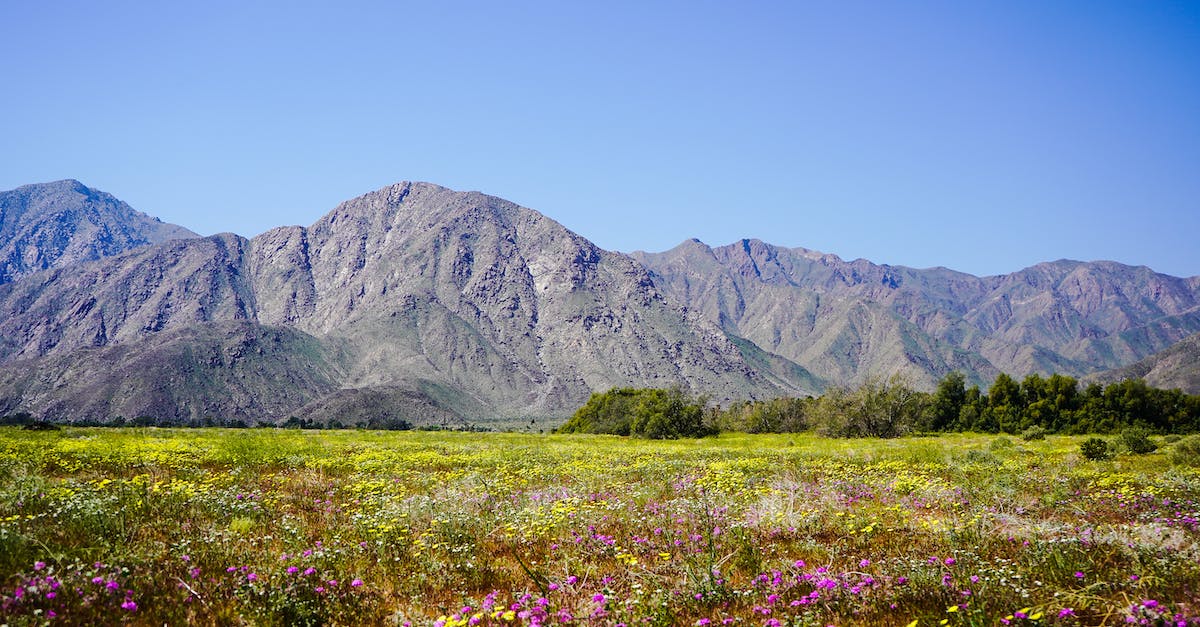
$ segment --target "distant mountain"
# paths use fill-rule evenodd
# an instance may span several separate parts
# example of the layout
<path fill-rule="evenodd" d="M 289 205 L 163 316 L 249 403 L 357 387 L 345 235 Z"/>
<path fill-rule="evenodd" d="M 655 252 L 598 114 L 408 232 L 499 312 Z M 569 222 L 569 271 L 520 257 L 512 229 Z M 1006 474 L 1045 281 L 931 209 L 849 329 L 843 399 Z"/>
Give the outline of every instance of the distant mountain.
<path fill-rule="evenodd" d="M 194 233 L 182 227 L 165 223 L 137 211 L 108 194 L 91 189 L 74 180 L 65 180 L 52 183 L 23 186 L 0 194 L 0 285 L 39 271 L 114 255 L 139 246 L 161 243 L 173 239 L 197 237 Z"/>
<path fill-rule="evenodd" d="M 283 226 L 249 240 L 231 233 L 202 237 L 142 215 L 108 195 L 69 180 L 3 193 L 0 245 L 8 260 L 0 291 L 0 414 L 26 412 L 59 421 L 141 417 L 184 422 L 281 422 L 293 416 L 324 424 L 542 424 L 564 418 L 595 392 L 617 386 L 660 387 L 679 385 L 720 401 L 818 393 L 825 388 L 901 372 L 926 389 L 951 370 L 985 386 L 1002 370 L 1018 377 L 1034 372 L 1086 375 L 1133 363 L 1200 331 L 1200 277 L 1177 278 L 1115 263 L 1056 261 L 1002 276 L 977 277 L 941 268 L 917 270 L 747 240 L 715 249 L 695 240 L 658 254 L 608 252 L 535 211 L 477 192 L 458 192 L 427 183 L 399 183 L 345 202 L 309 227 Z"/>
<path fill-rule="evenodd" d="M 760 372 L 719 328 L 664 298 L 643 268 L 627 256 L 604 251 L 539 213 L 484 194 L 456 192 L 426 183 L 401 183 L 344 203 L 310 227 L 281 227 L 249 240 L 228 234 L 136 248 L 112 257 L 38 273 L 0 287 L 0 363 L 8 363 L 0 380 L 0 409 L 29 411 L 64 419 L 123 414 L 169 415 L 197 421 L 213 415 L 244 415 L 259 420 L 279 420 L 303 410 L 367 415 L 381 403 L 403 413 L 406 407 L 425 407 L 427 421 L 564 417 L 593 392 L 616 386 L 684 386 L 724 399 L 816 392 L 809 375 L 792 364 L 776 364 L 775 372 Z M 224 354 L 239 337 L 226 335 L 230 321 L 249 323 L 256 359 L 231 362 L 195 356 Z M 254 393 L 277 394 L 271 382 L 304 381 L 292 394 L 257 402 Z M 68 367 L 75 373 L 101 372 L 60 386 L 51 374 Z M 184 354 L 196 357 L 194 379 L 176 377 Z M 216 392 L 234 385 L 231 368 L 241 373 L 234 394 Z M 127 383 L 115 386 L 115 372 Z"/>
<path fill-rule="evenodd" d="M 1180 389 L 1189 394 L 1200 394 L 1200 333 L 1188 337 L 1164 350 L 1149 356 L 1131 365 L 1090 376 L 1087 382 L 1111 383 L 1129 379 L 1143 379 L 1151 386 L 1164 389 Z"/>
<path fill-rule="evenodd" d="M 1177 278 L 1111 262 L 1056 261 L 1001 276 L 977 277 L 941 268 L 920 269 L 874 264 L 864 260 L 844 261 L 836 256 L 800 248 L 788 249 L 751 239 L 714 249 L 694 239 L 664 253 L 634 253 L 668 295 L 735 335 L 801 365 L 816 376 L 832 382 L 854 384 L 869 376 L 904 372 L 914 383 L 928 388 L 949 371 L 963 371 L 976 383 L 987 383 L 1000 371 L 1020 376 L 1034 372 L 1080 375 L 1131 363 L 1200 330 L 1200 277 Z"/>

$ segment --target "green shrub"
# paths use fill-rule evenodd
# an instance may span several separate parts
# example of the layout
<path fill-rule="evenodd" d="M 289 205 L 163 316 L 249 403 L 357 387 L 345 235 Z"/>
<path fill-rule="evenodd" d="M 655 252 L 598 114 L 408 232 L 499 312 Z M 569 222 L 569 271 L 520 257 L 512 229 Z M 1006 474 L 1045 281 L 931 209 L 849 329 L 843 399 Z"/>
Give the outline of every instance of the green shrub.
<path fill-rule="evenodd" d="M 716 430 L 705 421 L 706 399 L 693 397 L 679 389 L 643 389 L 623 388 L 595 394 L 563 425 L 557 429 L 556 433 L 595 433 L 636 436 L 652 439 L 674 439 L 684 437 L 702 437 L 715 434 Z"/>
<path fill-rule="evenodd" d="M 1170 434 L 1164 437 L 1164 442 L 1167 444 L 1172 444 L 1181 440 L 1183 436 L 1176 434 Z"/>
<path fill-rule="evenodd" d="M 1021 438 L 1026 441 L 1044 440 L 1047 433 L 1046 429 L 1038 425 L 1033 425 L 1026 429 L 1021 434 Z"/>
<path fill-rule="evenodd" d="M 1191 436 L 1177 441 L 1172 445 L 1170 456 L 1173 463 L 1177 465 L 1194 466 L 1200 466 L 1200 436 Z"/>
<path fill-rule="evenodd" d="M 1092 461 L 1097 461 L 1111 459 L 1113 455 L 1110 449 L 1108 442 L 1100 438 L 1093 437 L 1086 440 L 1080 445 L 1080 451 L 1083 457 Z"/>
<path fill-rule="evenodd" d="M 1123 430 L 1119 436 L 1118 441 L 1122 449 L 1133 454 L 1147 454 L 1157 450 L 1158 446 L 1151 440 L 1149 431 L 1145 429 L 1137 427 L 1131 427 Z"/>
<path fill-rule="evenodd" d="M 1013 449 L 1015 446 L 1014 442 L 1008 437 L 1001 436 L 992 440 L 989 445 L 989 449 L 993 451 L 1004 451 Z"/>

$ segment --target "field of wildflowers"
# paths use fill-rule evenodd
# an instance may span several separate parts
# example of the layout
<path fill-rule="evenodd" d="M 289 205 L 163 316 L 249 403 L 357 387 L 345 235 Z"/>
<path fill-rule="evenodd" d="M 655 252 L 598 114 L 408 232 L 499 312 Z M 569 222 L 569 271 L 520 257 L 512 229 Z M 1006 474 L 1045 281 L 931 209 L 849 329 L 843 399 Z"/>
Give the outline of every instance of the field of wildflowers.
<path fill-rule="evenodd" d="M 829 440 L 806 434 L 746 435 L 668 442 L 593 436 L 358 431 L 107 429 L 68 428 L 50 433 L 0 429 L 0 624 L 157 624 L 638 625 L 1200 625 L 1200 469 L 1171 461 L 1169 445 L 1152 454 L 1089 462 L 1079 455 L 1079 438 L 1053 436 L 1030 442 L 976 434 L 890 440 Z"/>

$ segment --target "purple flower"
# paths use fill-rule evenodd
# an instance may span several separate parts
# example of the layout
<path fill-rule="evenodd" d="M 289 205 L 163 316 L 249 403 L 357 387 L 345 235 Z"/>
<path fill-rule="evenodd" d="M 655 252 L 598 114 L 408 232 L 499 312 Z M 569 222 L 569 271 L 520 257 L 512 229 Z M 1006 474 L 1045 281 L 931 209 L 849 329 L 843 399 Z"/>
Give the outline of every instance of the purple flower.
<path fill-rule="evenodd" d="M 246 577 L 248 581 L 253 582 L 258 580 L 258 577 L 256 573 L 252 572 L 246 576 Z"/>
<path fill-rule="evenodd" d="M 350 585 L 353 587 L 360 587 L 363 585 L 363 581 L 360 579 L 356 578 L 351 581 Z"/>
<path fill-rule="evenodd" d="M 862 559 L 859 564 L 860 568 L 864 568 L 869 567 L 871 563 L 869 559 Z"/>
<path fill-rule="evenodd" d="M 593 601 L 598 604 L 603 604 L 606 599 L 604 595 L 600 593 L 596 593 L 593 597 Z"/>
<path fill-rule="evenodd" d="M 1059 618 L 1063 618 L 1075 616 L 1075 611 L 1071 608 L 1064 608 L 1059 611 L 1058 616 Z"/>
<path fill-rule="evenodd" d="M 111 580 L 106 583 L 106 588 L 111 591 L 116 591 L 120 589 L 120 585 L 116 580 Z"/>
<path fill-rule="evenodd" d="M 1082 579 L 1086 576 L 1085 575 L 1084 573 L 1080 571 L 1076 571 L 1073 576 L 1078 579 Z"/>
<path fill-rule="evenodd" d="M 131 600 L 127 600 L 121 604 L 121 608 L 128 611 L 132 612 L 136 611 L 138 606 L 135 602 Z"/>
<path fill-rule="evenodd" d="M 308 567 L 303 573 L 303 575 L 308 576 L 310 576 L 316 573 L 316 569 L 312 567 Z"/>
<path fill-rule="evenodd" d="M 945 565 L 950 566 L 956 565 L 956 561 L 954 557 L 949 557 L 944 560 Z"/>
<path fill-rule="evenodd" d="M 41 561 L 36 561 L 34 564 L 34 569 L 35 571 L 39 571 L 43 570 L 46 566 L 46 563 Z"/>
<path fill-rule="evenodd" d="M 291 566 L 287 568 L 287 573 L 293 575 L 300 571 L 299 570 L 298 567 L 294 566 Z"/>

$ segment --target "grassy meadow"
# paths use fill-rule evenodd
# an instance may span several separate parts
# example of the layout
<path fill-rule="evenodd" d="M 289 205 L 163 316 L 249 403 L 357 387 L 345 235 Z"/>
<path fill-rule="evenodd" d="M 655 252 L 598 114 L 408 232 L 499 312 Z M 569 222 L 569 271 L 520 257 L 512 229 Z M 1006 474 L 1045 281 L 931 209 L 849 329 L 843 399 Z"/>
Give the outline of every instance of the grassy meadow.
<path fill-rule="evenodd" d="M 555 436 L 483 433 L 185 429 L 87 429 L 36 432 L 0 428 L 0 625 L 102 624 L 693 625 L 1200 625 L 1200 469 L 1171 458 L 1169 445 L 1152 454 L 1088 462 L 1079 455 L 1080 438 L 1053 436 L 1032 443 L 1004 436 L 958 435 L 887 440 L 824 439 L 811 435 L 727 435 L 699 440 L 648 441 L 606 436 Z"/>

